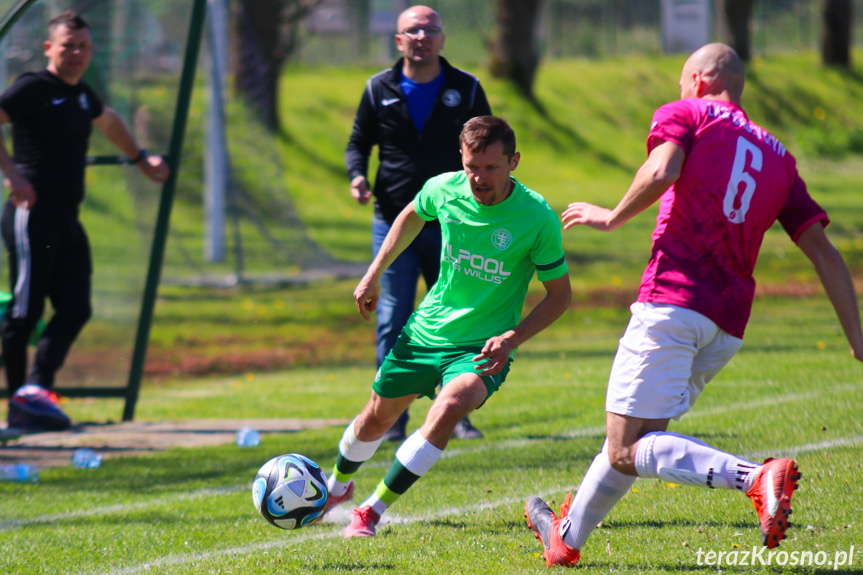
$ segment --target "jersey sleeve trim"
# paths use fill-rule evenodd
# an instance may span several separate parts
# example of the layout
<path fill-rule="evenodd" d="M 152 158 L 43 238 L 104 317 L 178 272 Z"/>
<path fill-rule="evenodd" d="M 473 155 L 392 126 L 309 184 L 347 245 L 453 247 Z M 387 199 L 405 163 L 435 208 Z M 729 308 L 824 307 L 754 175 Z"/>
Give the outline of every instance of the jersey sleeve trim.
<path fill-rule="evenodd" d="M 437 217 L 428 213 L 421 204 L 420 195 L 418 195 L 413 203 L 415 212 L 425 221 L 432 221 L 437 219 Z"/>
<path fill-rule="evenodd" d="M 668 142 L 675 144 L 685 151 L 686 149 L 686 144 L 680 138 L 664 133 L 657 132 L 649 136 L 647 148 L 649 154 L 655 148 L 659 146 L 661 143 Z"/>
<path fill-rule="evenodd" d="M 791 237 L 792 241 L 796 244 L 803 233 L 810 227 L 818 222 L 822 222 L 823 227 L 826 228 L 830 222 L 829 218 L 825 212 L 812 217 L 797 228 Z"/>
<path fill-rule="evenodd" d="M 555 261 L 551 263 L 547 264 L 540 264 L 536 265 L 537 271 L 546 271 L 551 270 L 565 262 L 565 256 L 562 257 Z"/>
<path fill-rule="evenodd" d="M 557 266 L 547 269 L 540 270 L 537 267 L 537 278 L 541 281 L 549 281 L 557 279 L 567 274 L 569 270 L 564 258 L 561 258 Z"/>

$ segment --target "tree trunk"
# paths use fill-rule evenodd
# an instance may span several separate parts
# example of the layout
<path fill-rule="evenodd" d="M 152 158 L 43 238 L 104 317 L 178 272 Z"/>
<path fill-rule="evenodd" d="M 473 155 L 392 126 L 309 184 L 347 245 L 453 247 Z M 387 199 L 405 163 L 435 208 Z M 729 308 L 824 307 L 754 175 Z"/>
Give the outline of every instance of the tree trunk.
<path fill-rule="evenodd" d="M 750 25 L 752 10 L 754 4 L 754 0 L 724 0 L 724 10 L 730 36 L 730 43 L 743 61 L 748 62 L 751 58 L 750 33 Z"/>
<path fill-rule="evenodd" d="M 278 83 L 282 68 L 297 46 L 298 25 L 323 0 L 238 0 L 237 29 L 236 71 L 234 81 L 235 90 L 244 97 L 263 124 L 269 129 L 275 131 L 279 130 L 278 105 Z"/>
<path fill-rule="evenodd" d="M 236 71 L 234 81 L 236 92 L 243 96 L 256 115 L 268 129 L 275 131 L 278 129 L 277 99 L 278 79 L 285 57 L 280 48 L 280 29 L 283 0 L 240 0 L 238 4 L 238 14 L 236 19 L 237 33 Z"/>
<path fill-rule="evenodd" d="M 533 97 L 533 85 L 539 63 L 538 43 L 536 39 L 537 23 L 542 6 L 543 0 L 496 0 L 497 39 L 492 43 L 490 71 L 493 76 L 511 80 L 523 94 L 531 98 Z"/>
<path fill-rule="evenodd" d="M 822 39 L 822 63 L 827 66 L 836 66 L 848 69 L 850 65 L 850 50 L 852 19 L 852 0 L 825 0 L 823 6 L 824 25 Z"/>

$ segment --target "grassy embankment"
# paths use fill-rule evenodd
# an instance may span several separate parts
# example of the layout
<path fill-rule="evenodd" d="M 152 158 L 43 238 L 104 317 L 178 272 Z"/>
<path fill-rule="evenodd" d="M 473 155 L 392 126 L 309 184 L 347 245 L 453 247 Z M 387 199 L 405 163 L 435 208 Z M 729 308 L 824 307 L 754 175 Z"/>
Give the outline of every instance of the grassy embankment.
<path fill-rule="evenodd" d="M 600 62 L 553 62 L 543 65 L 537 83 L 537 105 L 525 101 L 509 86 L 481 75 L 495 113 L 506 116 L 516 129 L 523 158 L 515 176 L 544 196 L 558 212 L 573 200 L 586 200 L 610 206 L 622 195 L 644 157 L 644 137 L 654 108 L 675 97 L 680 58 L 648 59 L 630 58 Z M 345 280 L 286 290 L 254 288 L 220 291 L 162 288 L 150 352 L 153 364 L 226 372 L 301 364 L 371 362 L 371 331 L 354 312 L 351 297 L 354 282 Z M 859 230 L 863 215 L 858 174 L 863 161 L 863 111 L 858 104 L 863 94 L 861 80 L 818 68 L 814 54 L 754 61 L 743 103 L 754 120 L 770 128 L 799 158 L 800 168 L 814 196 L 832 215 L 831 235 L 856 273 L 863 274 L 863 236 Z M 290 196 L 309 236 L 337 258 L 361 263 L 368 259 L 370 208 L 356 205 L 349 197 L 343 163 L 343 152 L 358 99 L 371 70 L 291 68 L 286 74 L 282 86 L 283 132 L 271 142 L 280 151 Z M 653 209 L 608 236 L 583 228 L 563 234 L 575 293 L 573 308 L 584 313 L 613 315 L 630 300 L 647 257 L 654 213 Z M 798 291 L 816 281 L 809 265 L 778 227 L 768 234 L 759 264 L 758 280 L 764 292 Z M 200 232 L 200 222 L 174 220 L 176 225 Z"/>

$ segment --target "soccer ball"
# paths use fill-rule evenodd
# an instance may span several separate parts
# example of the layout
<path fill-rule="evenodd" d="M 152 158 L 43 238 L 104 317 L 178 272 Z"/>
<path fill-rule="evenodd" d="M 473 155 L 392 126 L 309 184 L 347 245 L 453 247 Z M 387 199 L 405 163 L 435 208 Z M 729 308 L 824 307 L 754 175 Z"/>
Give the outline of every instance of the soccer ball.
<path fill-rule="evenodd" d="M 327 480 L 321 468 L 312 460 L 302 455 L 294 453 L 275 457 L 264 464 L 257 473 L 252 489 L 253 502 L 259 513 L 274 526 L 289 530 L 296 529 L 312 524 L 322 516 L 328 499 Z"/>

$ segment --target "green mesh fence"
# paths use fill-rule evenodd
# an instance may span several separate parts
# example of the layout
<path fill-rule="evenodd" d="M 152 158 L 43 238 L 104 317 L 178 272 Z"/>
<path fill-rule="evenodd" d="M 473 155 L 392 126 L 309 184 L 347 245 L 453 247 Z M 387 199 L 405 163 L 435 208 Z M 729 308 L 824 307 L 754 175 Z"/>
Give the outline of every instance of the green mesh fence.
<path fill-rule="evenodd" d="M 73 9 L 89 20 L 96 49 L 93 61 L 85 79 L 109 106 L 120 112 L 140 143 L 154 154 L 168 153 L 193 3 L 162 0 L 88 0 L 70 1 L 47 0 L 34 2 L 3 2 L 0 6 L 7 17 L 23 5 L 26 9 L 0 43 L 4 89 L 21 73 L 43 69 L 47 63 L 41 47 L 47 33 L 47 21 L 64 10 Z M 78 339 L 57 379 L 57 389 L 123 388 L 129 380 L 162 186 L 148 182 L 135 167 L 121 165 L 117 150 L 95 129 L 90 151 L 98 164 L 87 169 L 87 195 L 80 216 L 89 234 L 94 265 L 93 286 L 94 315 Z M 200 175 L 190 171 L 179 178 L 185 186 L 200 188 Z M 9 289 L 5 250 L 0 268 L 0 289 Z M 52 313 L 48 305 L 47 318 Z"/>
<path fill-rule="evenodd" d="M 397 55 L 386 23 L 389 14 L 412 4 L 427 4 L 442 16 L 446 36 L 445 54 L 460 65 L 473 69 L 488 62 L 487 42 L 495 38 L 495 0 L 369 0 L 372 31 L 360 29 L 361 22 L 344 15 L 357 0 L 326 0 L 326 6 L 303 26 L 300 48 L 296 58 L 303 63 L 330 65 L 383 65 L 394 60 Z M 544 0 L 538 36 L 543 59 L 598 58 L 637 54 L 655 55 L 662 52 L 661 23 L 661 0 Z M 824 0 L 756 0 L 752 14 L 752 45 L 756 54 L 768 55 L 791 50 L 819 48 L 821 39 Z M 863 0 L 852 0 L 852 41 L 855 46 L 863 45 Z M 723 38 L 719 1 L 710 2 L 712 38 L 718 40 Z"/>

